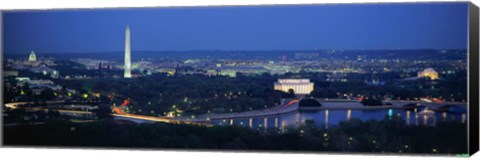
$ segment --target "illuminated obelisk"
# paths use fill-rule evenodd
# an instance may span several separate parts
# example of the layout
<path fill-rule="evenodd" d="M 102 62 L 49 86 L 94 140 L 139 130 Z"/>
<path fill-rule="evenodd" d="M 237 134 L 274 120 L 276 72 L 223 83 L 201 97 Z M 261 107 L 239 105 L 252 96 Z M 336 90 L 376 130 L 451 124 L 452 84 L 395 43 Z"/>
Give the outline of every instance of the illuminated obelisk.
<path fill-rule="evenodd" d="M 125 33 L 125 57 L 124 78 L 131 78 L 131 56 L 130 39 L 130 29 L 128 25 L 127 25 Z"/>

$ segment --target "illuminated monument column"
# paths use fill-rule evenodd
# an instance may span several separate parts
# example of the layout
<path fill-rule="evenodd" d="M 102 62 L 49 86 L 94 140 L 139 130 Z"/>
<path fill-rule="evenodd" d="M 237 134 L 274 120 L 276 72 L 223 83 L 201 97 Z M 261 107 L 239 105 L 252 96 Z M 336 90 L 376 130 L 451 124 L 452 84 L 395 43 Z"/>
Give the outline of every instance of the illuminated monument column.
<path fill-rule="evenodd" d="M 124 78 L 131 78 L 131 56 L 130 39 L 130 29 L 128 25 L 127 25 L 125 33 L 125 57 L 124 74 Z"/>

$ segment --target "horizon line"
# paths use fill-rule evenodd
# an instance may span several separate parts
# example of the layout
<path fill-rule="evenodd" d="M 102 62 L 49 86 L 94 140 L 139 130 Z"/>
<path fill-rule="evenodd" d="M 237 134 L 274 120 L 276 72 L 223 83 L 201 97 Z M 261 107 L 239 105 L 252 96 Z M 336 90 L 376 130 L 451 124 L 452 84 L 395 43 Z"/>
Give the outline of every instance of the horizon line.
<path fill-rule="evenodd" d="M 468 50 L 468 48 L 407 48 L 403 49 L 397 48 L 383 48 L 381 49 L 298 49 L 282 50 L 268 49 L 260 50 L 262 49 L 256 50 L 238 50 L 216 49 L 205 49 L 177 50 L 132 50 L 132 52 L 182 52 L 203 51 L 215 51 L 232 52 L 236 51 L 247 52 L 252 52 L 257 51 L 261 52 L 274 51 L 284 52 L 301 51 L 351 51 L 381 51 L 402 50 Z M 100 53 L 107 53 L 122 52 L 125 50 L 116 50 L 114 51 L 97 51 L 75 52 L 53 52 L 39 53 L 42 54 L 79 54 Z M 9 53 L 3 52 L 2 54 L 6 55 L 25 54 L 30 54 L 30 52 L 22 53 Z M 35 49 L 35 54 L 39 54 Z"/>

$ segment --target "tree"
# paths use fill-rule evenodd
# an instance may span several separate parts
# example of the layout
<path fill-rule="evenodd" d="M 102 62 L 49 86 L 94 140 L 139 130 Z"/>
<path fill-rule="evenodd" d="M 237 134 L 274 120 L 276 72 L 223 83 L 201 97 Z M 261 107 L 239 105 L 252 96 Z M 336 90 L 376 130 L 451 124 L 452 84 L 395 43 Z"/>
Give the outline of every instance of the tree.
<path fill-rule="evenodd" d="M 293 89 L 288 89 L 288 93 L 290 98 L 294 98 L 295 97 L 295 93 Z"/>
<path fill-rule="evenodd" d="M 379 106 L 383 105 L 382 101 L 379 99 L 374 98 L 370 97 L 366 98 L 364 98 L 361 102 L 362 105 L 367 106 Z"/>
<path fill-rule="evenodd" d="M 293 95 L 294 94 L 294 90 L 290 88 L 289 90 L 288 88 L 288 93 Z"/>
<path fill-rule="evenodd" d="M 113 117 L 111 116 L 112 110 L 109 106 L 105 105 L 100 105 L 97 107 L 99 108 L 94 111 L 96 115 L 99 119 L 105 119 Z"/>
<path fill-rule="evenodd" d="M 48 88 L 44 90 L 43 90 L 40 95 L 40 98 L 43 99 L 47 100 L 51 100 L 56 98 L 55 94 L 53 90 L 49 88 Z"/>
<path fill-rule="evenodd" d="M 302 99 L 301 101 L 300 99 L 299 106 L 302 107 L 320 107 L 322 106 L 317 100 L 313 99 Z"/>

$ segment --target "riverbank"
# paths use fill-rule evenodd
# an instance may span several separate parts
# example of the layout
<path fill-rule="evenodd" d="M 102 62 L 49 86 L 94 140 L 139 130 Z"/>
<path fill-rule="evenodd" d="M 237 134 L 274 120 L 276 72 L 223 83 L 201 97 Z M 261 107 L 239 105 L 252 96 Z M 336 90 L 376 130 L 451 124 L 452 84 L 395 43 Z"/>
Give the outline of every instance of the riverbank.
<path fill-rule="evenodd" d="M 344 101 L 345 102 L 339 101 L 323 101 L 319 100 L 322 105 L 321 107 L 299 107 L 299 110 L 371 110 L 392 109 L 401 109 L 404 105 L 413 103 L 426 106 L 430 109 L 435 109 L 441 106 L 448 105 L 454 105 L 459 106 L 465 108 L 467 107 L 467 103 L 455 102 L 435 103 L 431 103 L 414 101 L 391 101 L 391 105 L 368 106 L 363 106 L 360 102 Z"/>
<path fill-rule="evenodd" d="M 322 105 L 324 106 L 318 107 L 299 107 L 298 111 L 299 110 L 372 110 L 391 109 L 400 109 L 401 107 L 391 105 L 373 106 L 364 106 L 360 104 L 359 105 L 355 104 L 345 104 L 337 105 L 327 104 Z"/>
<path fill-rule="evenodd" d="M 268 116 L 283 114 L 291 112 L 298 110 L 374 110 L 397 109 L 402 109 L 403 105 L 414 103 L 418 103 L 426 106 L 430 109 L 435 109 L 441 106 L 448 105 L 455 105 L 466 108 L 467 104 L 466 103 L 456 102 L 434 103 L 430 103 L 417 101 L 390 101 L 391 105 L 367 106 L 362 105 L 359 101 L 350 101 L 352 100 L 344 101 L 340 100 L 318 100 L 323 105 L 319 107 L 298 107 L 298 102 L 288 106 L 280 108 L 282 105 L 274 107 L 268 109 L 251 111 L 245 112 L 232 113 L 210 114 L 200 115 L 196 118 L 184 118 L 179 120 L 198 121 L 204 121 L 212 119 L 221 119 L 242 118 Z"/>

